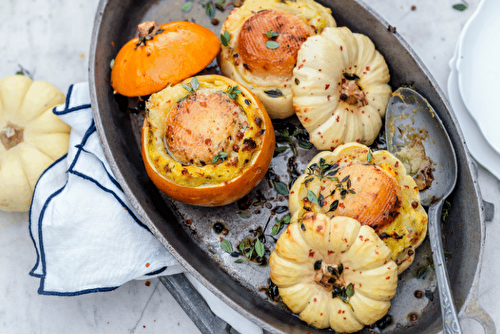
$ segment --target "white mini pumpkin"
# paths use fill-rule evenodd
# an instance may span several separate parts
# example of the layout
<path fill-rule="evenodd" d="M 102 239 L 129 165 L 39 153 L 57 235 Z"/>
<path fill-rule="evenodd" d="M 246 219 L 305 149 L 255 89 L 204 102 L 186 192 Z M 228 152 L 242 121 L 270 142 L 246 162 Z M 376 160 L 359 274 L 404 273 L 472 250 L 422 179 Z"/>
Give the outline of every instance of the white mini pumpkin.
<path fill-rule="evenodd" d="M 278 286 L 280 295 L 284 303 L 305 322 L 318 328 L 331 328 L 337 332 L 344 333 L 356 332 L 382 318 L 388 312 L 391 298 L 395 295 L 397 286 L 397 265 L 391 258 L 391 251 L 370 227 L 361 224 L 354 219 L 346 217 L 329 218 L 321 213 L 308 212 L 301 216 L 297 213 L 293 215 L 291 222 L 285 232 L 280 235 L 275 248 L 270 257 L 270 273 L 272 282 Z"/>
<path fill-rule="evenodd" d="M 358 142 L 367 145 L 372 144 L 381 129 L 382 121 L 388 101 L 392 92 L 388 83 L 390 78 L 388 68 L 383 56 L 376 50 L 374 44 L 367 36 L 357 33 L 352 33 L 347 27 L 326 27 L 320 35 L 311 36 L 302 45 L 298 53 L 296 66 L 293 71 L 294 81 L 292 88 L 294 109 L 302 124 L 309 133 L 311 142 L 320 150 L 332 150 L 343 143 L 352 142 Z"/>
<path fill-rule="evenodd" d="M 23 212 L 29 210 L 34 187 L 39 177 L 48 166 L 67 152 L 68 148 L 70 127 L 52 113 L 52 109 L 65 101 L 64 95 L 56 86 L 44 81 L 33 81 L 28 77 L 20 75 L 3 77 L 0 82 L 0 210 Z"/>

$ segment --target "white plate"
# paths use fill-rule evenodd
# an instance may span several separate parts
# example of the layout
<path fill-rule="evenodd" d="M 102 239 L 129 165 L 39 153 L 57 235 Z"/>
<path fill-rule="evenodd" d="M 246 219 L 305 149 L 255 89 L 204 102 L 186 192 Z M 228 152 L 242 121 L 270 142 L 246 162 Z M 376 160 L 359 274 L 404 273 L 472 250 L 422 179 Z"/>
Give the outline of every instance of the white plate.
<path fill-rule="evenodd" d="M 466 142 L 468 148 L 475 160 L 488 170 L 500 180 L 500 154 L 491 146 L 472 116 L 468 111 L 462 99 L 459 88 L 459 76 L 457 68 L 458 48 L 458 44 L 454 56 L 450 61 L 449 66 L 451 71 L 448 80 L 448 96 L 450 103 L 464 135 Z"/>
<path fill-rule="evenodd" d="M 458 43 L 458 55 L 456 67 L 458 71 L 458 85 L 464 103 L 470 113 L 477 122 L 486 139 L 496 151 L 500 153 L 500 110 L 498 101 L 500 93 L 498 86 L 500 74 L 500 0 L 482 0 L 474 13 L 464 27 Z"/>

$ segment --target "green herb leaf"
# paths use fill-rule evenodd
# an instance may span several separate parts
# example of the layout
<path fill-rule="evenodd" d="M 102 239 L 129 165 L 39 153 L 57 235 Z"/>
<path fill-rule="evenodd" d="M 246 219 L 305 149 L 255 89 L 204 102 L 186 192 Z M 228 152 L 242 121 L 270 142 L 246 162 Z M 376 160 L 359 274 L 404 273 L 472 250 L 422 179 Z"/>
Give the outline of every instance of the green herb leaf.
<path fill-rule="evenodd" d="M 318 270 L 321 269 L 322 262 L 321 258 L 320 260 L 315 261 L 314 266 L 314 270 Z"/>
<path fill-rule="evenodd" d="M 277 224 L 273 225 L 272 231 L 272 235 L 274 236 L 278 234 L 284 226 L 290 223 L 291 219 L 290 215 L 285 215 L 281 220 L 277 218 L 276 219 L 276 223 Z"/>
<path fill-rule="evenodd" d="M 185 100 L 186 100 L 189 95 L 185 95 L 185 96 L 177 101 L 177 103 L 179 103 Z"/>
<path fill-rule="evenodd" d="M 246 261 L 245 259 L 241 259 L 241 258 L 234 261 L 236 263 L 242 263 Z"/>
<path fill-rule="evenodd" d="M 241 93 L 241 89 L 240 91 L 239 86 L 233 86 L 229 88 L 228 92 L 227 92 L 230 98 L 235 99 L 237 98 L 237 95 Z"/>
<path fill-rule="evenodd" d="M 271 234 L 274 236 L 278 234 L 280 230 L 280 226 L 277 222 L 277 224 L 273 225 Z"/>
<path fill-rule="evenodd" d="M 295 78 L 294 81 L 296 85 L 299 85 L 300 84 L 300 80 L 297 78 Z"/>
<path fill-rule="evenodd" d="M 194 92 L 193 88 L 189 85 L 187 84 L 183 84 L 182 87 L 186 90 L 190 92 Z"/>
<path fill-rule="evenodd" d="M 269 38 L 274 38 L 279 36 L 279 34 L 271 30 L 269 30 L 264 34 Z"/>
<path fill-rule="evenodd" d="M 273 89 L 269 90 L 265 90 L 264 93 L 265 93 L 269 96 L 275 98 L 282 96 L 284 96 L 281 90 L 277 89 Z"/>
<path fill-rule="evenodd" d="M 224 12 L 224 7 L 218 2 L 214 4 L 215 8 L 222 12 Z"/>
<path fill-rule="evenodd" d="M 197 78 L 198 77 L 193 77 L 190 82 L 191 88 L 192 86 L 193 91 L 197 91 L 199 87 L 199 82 Z"/>
<path fill-rule="evenodd" d="M 182 11 L 185 12 L 189 12 L 193 7 L 193 3 L 191 0 L 190 2 L 186 2 L 182 7 Z"/>
<path fill-rule="evenodd" d="M 283 183 L 278 181 L 273 181 L 274 189 L 280 194 L 284 196 L 288 196 L 289 194 L 289 190 L 286 184 Z"/>
<path fill-rule="evenodd" d="M 370 163 L 372 161 L 373 157 L 372 153 L 370 150 L 367 155 L 367 162 Z"/>
<path fill-rule="evenodd" d="M 352 283 L 348 283 L 350 284 L 346 287 L 345 291 L 346 290 L 345 292 L 347 297 L 350 298 L 354 295 L 354 288 Z"/>
<path fill-rule="evenodd" d="M 468 7 L 464 4 L 457 4 L 453 5 L 453 7 L 455 10 L 462 11 L 466 10 Z"/>
<path fill-rule="evenodd" d="M 419 279 L 425 279 L 429 273 L 430 273 L 432 269 L 431 265 L 427 265 L 427 266 L 421 268 L 417 271 L 416 278 Z"/>
<path fill-rule="evenodd" d="M 285 224 L 289 224 L 291 220 L 291 216 L 289 215 L 287 215 L 282 218 L 282 222 Z"/>
<path fill-rule="evenodd" d="M 223 46 L 228 47 L 230 39 L 230 35 L 228 31 L 226 29 L 223 34 L 220 35 L 220 39 Z"/>
<path fill-rule="evenodd" d="M 110 62 L 110 67 L 112 70 L 115 62 L 115 59 L 112 59 Z M 20 71 L 15 74 L 20 74 L 24 75 L 25 74 L 21 71 Z"/>
<path fill-rule="evenodd" d="M 338 207 L 339 202 L 340 201 L 336 200 L 331 203 L 331 204 L 328 212 L 333 211 L 335 211 Z"/>
<path fill-rule="evenodd" d="M 280 153 L 284 152 L 290 147 L 286 146 L 277 146 L 276 144 L 274 151 L 276 155 Z"/>
<path fill-rule="evenodd" d="M 245 253 L 244 249 L 245 251 L 245 244 L 244 242 L 240 242 L 238 245 L 238 249 L 242 255 L 243 254 Z"/>
<path fill-rule="evenodd" d="M 263 243 L 257 237 L 255 244 L 255 250 L 257 254 L 259 257 L 263 257 L 265 254 L 265 248 Z"/>
<path fill-rule="evenodd" d="M 315 204 L 320 204 L 318 203 L 318 199 L 317 197 L 310 189 L 307 189 L 307 197 L 309 201 Z"/>
<path fill-rule="evenodd" d="M 220 244 L 221 248 L 226 252 L 230 254 L 234 251 L 233 250 L 231 243 L 228 240 L 224 239 L 220 242 Z"/>
<path fill-rule="evenodd" d="M 205 11 L 208 16 L 212 18 L 215 14 L 215 10 L 213 5 L 212 2 L 208 2 L 205 7 Z"/>
<path fill-rule="evenodd" d="M 272 50 L 276 49 L 280 46 L 279 45 L 277 42 L 273 41 L 270 40 L 265 43 L 266 47 Z"/>
<path fill-rule="evenodd" d="M 298 141 L 298 146 L 303 149 L 308 150 L 313 148 L 313 144 L 307 141 L 301 140 Z"/>
<path fill-rule="evenodd" d="M 221 162 L 227 159 L 228 154 L 225 152 L 222 151 L 220 152 L 213 158 L 212 163 L 213 164 L 214 164 L 219 160 L 221 160 Z"/>

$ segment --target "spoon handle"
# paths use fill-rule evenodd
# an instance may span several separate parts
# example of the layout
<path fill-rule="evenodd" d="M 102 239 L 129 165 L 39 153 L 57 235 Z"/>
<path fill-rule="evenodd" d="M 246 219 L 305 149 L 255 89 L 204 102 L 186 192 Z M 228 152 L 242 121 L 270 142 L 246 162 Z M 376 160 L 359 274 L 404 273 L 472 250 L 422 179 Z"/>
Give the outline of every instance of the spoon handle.
<path fill-rule="evenodd" d="M 429 218 L 428 225 L 428 231 L 433 257 L 434 266 L 438 284 L 438 288 L 440 299 L 443 323 L 443 334 L 460 334 L 462 333 L 457 314 L 453 301 L 448 274 L 447 272 L 443 247 L 440 221 L 444 200 L 442 200 L 430 206 L 428 214 Z"/>

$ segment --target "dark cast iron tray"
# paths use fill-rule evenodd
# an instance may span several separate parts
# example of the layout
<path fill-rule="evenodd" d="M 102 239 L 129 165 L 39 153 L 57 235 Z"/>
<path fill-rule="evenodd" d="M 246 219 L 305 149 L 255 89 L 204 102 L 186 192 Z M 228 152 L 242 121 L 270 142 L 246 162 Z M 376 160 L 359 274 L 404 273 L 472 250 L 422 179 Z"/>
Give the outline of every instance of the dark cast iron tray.
<path fill-rule="evenodd" d="M 275 333 L 328 333 L 332 330 L 319 330 L 307 325 L 285 308 L 269 300 L 261 288 L 268 286 L 269 267 L 245 263 L 239 264 L 220 247 L 220 234 L 214 233 L 213 224 L 223 223 L 229 233 L 224 237 L 234 245 L 245 238 L 252 237 L 252 230 L 265 226 L 266 246 L 270 252 L 276 243 L 270 235 L 274 221 L 288 213 L 280 211 L 287 206 L 287 198 L 278 195 L 272 185 L 271 176 L 287 183 L 291 180 L 287 167 L 292 152 L 281 154 L 274 158 L 268 176 L 247 197 L 250 208 L 244 208 L 236 203 L 217 208 L 201 208 L 172 201 L 157 189 L 147 176 L 140 153 L 140 133 L 144 112 L 136 109 L 137 100 L 115 96 L 110 85 L 110 63 L 122 45 L 135 36 L 137 24 L 147 20 L 154 20 L 161 23 L 177 20 L 193 20 L 211 29 L 219 36 L 220 24 L 212 25 L 200 2 L 194 2 L 194 8 L 187 14 L 181 8 L 184 2 L 164 0 L 101 0 L 97 10 L 91 46 L 89 72 L 90 92 L 95 122 L 106 156 L 116 177 L 138 214 L 151 231 L 188 271 L 224 302 L 267 331 Z M 481 321 L 488 334 L 496 333 L 493 321 L 477 304 L 477 288 L 485 236 L 484 211 L 472 160 L 465 146 L 462 133 L 446 99 L 429 72 L 397 32 L 361 1 L 347 0 L 320 1 L 331 9 L 338 26 L 347 26 L 354 32 L 362 33 L 370 37 L 386 60 L 391 74 L 390 86 L 394 89 L 403 84 L 412 84 L 432 105 L 443 122 L 454 146 L 459 164 L 457 185 L 449 200 L 451 205 L 443 232 L 445 250 L 452 254 L 447 263 L 456 308 L 462 317 L 471 317 Z M 417 278 L 417 272 L 430 264 L 430 247 L 427 240 L 417 251 L 414 264 L 400 276 L 397 292 L 389 312 L 394 322 L 382 331 L 388 333 L 438 333 L 441 329 L 441 316 L 435 278 L 432 271 L 425 279 Z M 317 151 L 300 149 L 296 162 L 300 172 Z M 206 71 L 214 73 L 218 70 L 214 61 Z M 416 298 L 413 293 L 417 290 L 424 292 L 424 298 Z M 221 23 L 229 12 L 216 14 Z M 162 281 L 174 289 L 176 280 Z M 298 124 L 294 116 L 285 121 Z M 413 321 L 411 315 L 416 315 L 418 319 Z"/>

